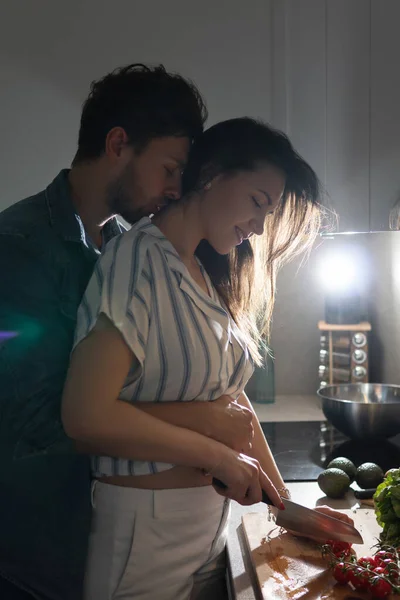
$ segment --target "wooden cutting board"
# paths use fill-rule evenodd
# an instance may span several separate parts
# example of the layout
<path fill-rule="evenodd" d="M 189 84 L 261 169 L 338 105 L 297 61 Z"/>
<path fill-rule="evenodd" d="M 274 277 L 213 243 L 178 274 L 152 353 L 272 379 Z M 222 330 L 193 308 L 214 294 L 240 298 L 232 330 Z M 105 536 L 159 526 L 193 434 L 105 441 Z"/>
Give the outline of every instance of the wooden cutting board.
<path fill-rule="evenodd" d="M 242 516 L 242 522 L 249 553 L 263 600 L 336 600 L 365 599 L 369 598 L 368 594 L 353 592 L 349 586 L 337 586 L 316 544 L 301 538 L 297 538 L 280 530 L 273 521 L 268 521 L 266 513 L 251 513 Z M 358 557 L 371 554 L 379 536 L 380 528 L 376 522 L 373 508 L 369 509 L 342 510 L 354 520 L 355 526 L 360 532 L 364 540 L 364 544 L 353 546 Z"/>

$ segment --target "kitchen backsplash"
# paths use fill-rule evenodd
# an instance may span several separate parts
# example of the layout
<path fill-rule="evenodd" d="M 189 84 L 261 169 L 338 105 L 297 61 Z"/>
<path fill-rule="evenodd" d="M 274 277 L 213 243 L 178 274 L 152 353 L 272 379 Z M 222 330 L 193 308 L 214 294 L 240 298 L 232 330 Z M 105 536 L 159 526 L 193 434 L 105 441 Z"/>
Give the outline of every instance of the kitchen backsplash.
<path fill-rule="evenodd" d="M 400 232 L 386 232 L 382 233 L 337 237 L 331 240 L 320 240 L 307 261 L 302 266 L 298 260 L 284 268 L 278 278 L 277 294 L 274 314 L 271 343 L 275 356 L 275 386 L 277 395 L 312 394 L 318 389 L 319 339 L 318 321 L 324 319 L 324 291 L 321 283 L 320 272 L 326 258 L 334 252 L 351 259 L 356 257 L 357 273 L 363 283 L 363 292 L 372 328 L 370 336 L 370 381 L 400 384 Z"/>

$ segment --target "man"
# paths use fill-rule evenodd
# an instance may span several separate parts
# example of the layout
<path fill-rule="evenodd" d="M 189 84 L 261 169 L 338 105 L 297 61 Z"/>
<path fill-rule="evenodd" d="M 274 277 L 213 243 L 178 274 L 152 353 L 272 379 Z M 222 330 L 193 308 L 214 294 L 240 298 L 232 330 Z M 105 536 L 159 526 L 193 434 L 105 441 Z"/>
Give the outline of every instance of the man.
<path fill-rule="evenodd" d="M 141 65 L 131 65 L 113 72 L 93 84 L 82 113 L 77 152 L 70 171 L 64 169 L 45 190 L 12 206 L 0 214 L 0 499 L 0 597 L 6 599 L 77 600 L 81 597 L 91 513 L 89 461 L 86 456 L 78 454 L 61 427 L 60 402 L 73 338 L 77 309 L 103 244 L 122 230 L 115 216 L 119 214 L 130 223 L 157 210 L 170 199 L 179 200 L 181 175 L 193 137 L 201 133 L 207 114 L 198 89 L 180 76 L 167 73 L 162 66 L 151 68 Z M 149 427 L 158 418 L 175 425 L 191 428 L 231 445 L 247 448 L 251 434 L 251 415 L 224 397 L 214 403 L 192 403 L 187 407 L 173 405 L 154 408 L 148 418 Z"/>

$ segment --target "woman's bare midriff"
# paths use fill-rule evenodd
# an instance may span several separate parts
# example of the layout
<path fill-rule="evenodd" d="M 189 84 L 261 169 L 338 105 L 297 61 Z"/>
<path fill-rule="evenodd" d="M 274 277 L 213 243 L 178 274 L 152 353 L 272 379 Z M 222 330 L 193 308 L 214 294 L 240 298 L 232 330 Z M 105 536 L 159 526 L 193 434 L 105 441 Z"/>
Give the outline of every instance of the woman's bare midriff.
<path fill-rule="evenodd" d="M 186 467 L 175 467 L 173 468 L 156 474 L 132 476 L 107 476 L 99 477 L 98 480 L 104 483 L 113 485 L 120 486 L 144 489 L 173 489 L 208 486 L 212 484 L 212 477 L 204 475 L 200 470 Z"/>

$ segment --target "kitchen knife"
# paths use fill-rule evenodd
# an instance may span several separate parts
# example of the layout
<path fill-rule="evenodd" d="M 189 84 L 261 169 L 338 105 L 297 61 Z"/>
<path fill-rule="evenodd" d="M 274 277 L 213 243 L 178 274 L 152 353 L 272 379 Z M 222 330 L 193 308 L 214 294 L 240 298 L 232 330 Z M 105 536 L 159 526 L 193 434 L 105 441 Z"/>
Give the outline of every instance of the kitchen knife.
<path fill-rule="evenodd" d="M 290 500 L 281 498 L 286 510 L 278 510 L 276 516 L 276 524 L 281 527 L 306 536 L 319 538 L 322 541 L 330 539 L 331 540 L 345 541 L 350 543 L 359 544 L 363 544 L 363 539 L 360 533 L 351 525 L 340 520 L 327 515 L 313 509 L 309 509 Z M 273 504 L 264 490 L 262 490 L 262 502 L 272 506 Z M 226 488 L 226 484 L 213 477 L 213 484 L 215 487 Z"/>

